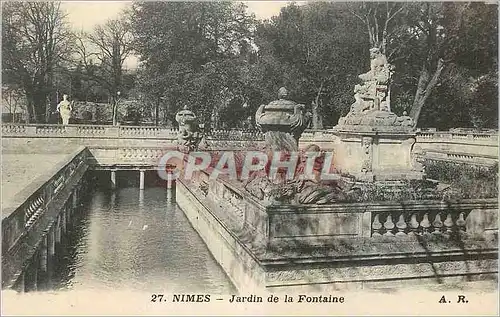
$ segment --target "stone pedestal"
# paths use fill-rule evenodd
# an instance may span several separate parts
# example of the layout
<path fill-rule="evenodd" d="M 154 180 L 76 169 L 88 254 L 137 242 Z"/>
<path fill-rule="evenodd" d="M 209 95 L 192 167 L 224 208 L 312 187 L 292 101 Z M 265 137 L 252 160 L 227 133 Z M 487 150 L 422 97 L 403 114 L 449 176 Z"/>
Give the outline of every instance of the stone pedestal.
<path fill-rule="evenodd" d="M 401 117 L 391 111 L 390 92 L 391 77 L 394 70 L 393 66 L 388 63 L 386 57 L 379 48 L 375 47 L 370 50 L 371 65 L 367 73 L 359 75 L 363 83 L 355 86 L 354 102 L 346 116 L 340 118 L 338 124 L 334 129 L 338 137 L 333 165 L 338 172 L 352 176 L 361 181 L 366 181 L 420 179 L 424 177 L 423 168 L 420 163 L 416 161 L 417 157 L 412 152 L 416 139 L 415 123 L 404 111 Z"/>
<path fill-rule="evenodd" d="M 416 156 L 412 154 L 413 147 L 416 141 L 416 134 L 412 131 L 382 131 L 356 129 L 347 129 L 345 127 L 336 129 L 335 133 L 338 137 L 336 141 L 333 163 L 334 168 L 340 173 L 350 175 L 361 181 L 392 180 L 417 179 L 423 179 L 425 175 L 421 164 L 416 161 Z"/>

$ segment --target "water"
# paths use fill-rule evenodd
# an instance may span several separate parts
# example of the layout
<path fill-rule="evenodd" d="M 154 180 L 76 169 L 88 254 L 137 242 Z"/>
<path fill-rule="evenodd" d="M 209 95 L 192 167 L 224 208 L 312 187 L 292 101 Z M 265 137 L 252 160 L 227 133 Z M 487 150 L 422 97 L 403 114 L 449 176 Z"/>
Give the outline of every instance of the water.
<path fill-rule="evenodd" d="M 78 210 L 78 216 L 57 253 L 49 288 L 59 290 L 128 290 L 154 292 L 170 292 L 226 294 L 234 293 L 235 289 L 225 273 L 212 256 L 204 243 L 190 224 L 180 208 L 169 200 L 165 188 L 153 187 L 141 191 L 136 188 L 121 188 L 114 191 L 99 188 Z"/>

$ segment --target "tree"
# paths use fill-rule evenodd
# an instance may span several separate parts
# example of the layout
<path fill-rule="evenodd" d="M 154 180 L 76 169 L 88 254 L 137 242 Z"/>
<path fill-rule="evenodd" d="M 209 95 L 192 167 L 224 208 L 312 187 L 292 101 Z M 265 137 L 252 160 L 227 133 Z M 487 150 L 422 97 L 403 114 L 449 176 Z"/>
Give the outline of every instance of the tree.
<path fill-rule="evenodd" d="M 408 6 L 403 3 L 391 2 L 359 2 L 361 3 L 347 4 L 348 9 L 355 17 L 359 19 L 366 28 L 371 48 L 379 48 L 382 54 L 388 55 L 389 59 L 391 54 L 388 50 L 388 45 L 390 40 L 405 30 L 405 25 L 398 23 L 403 15 L 408 12 Z"/>
<path fill-rule="evenodd" d="M 421 113 L 437 88 L 443 93 L 442 85 L 458 74 L 465 74 L 464 69 L 479 70 L 474 72 L 477 79 L 497 66 L 491 62 L 496 56 L 497 19 L 496 6 L 480 3 L 451 2 L 435 3 L 430 2 L 412 3 L 374 3 L 350 4 L 350 10 L 366 28 L 371 45 L 379 48 L 386 53 L 388 60 L 396 65 L 396 72 L 394 80 L 396 97 L 392 100 L 405 100 L 410 114 L 416 124 L 420 123 Z M 470 54 L 487 54 L 486 63 L 470 58 Z M 412 101 L 408 103 L 408 94 L 413 95 Z M 402 108 L 397 103 L 394 108 Z M 463 71 L 456 72 L 459 67 Z"/>
<path fill-rule="evenodd" d="M 362 72 L 367 65 L 367 61 L 363 53 L 369 49 L 368 42 L 363 35 L 364 29 L 358 25 L 344 4 L 318 2 L 299 6 L 292 3 L 282 9 L 279 15 L 260 24 L 257 29 L 255 42 L 259 48 L 259 54 L 258 63 L 262 69 L 259 81 L 269 85 L 261 89 L 266 91 L 267 98 L 276 98 L 276 90 L 283 85 L 290 89 L 295 100 L 310 105 L 313 115 L 313 128 L 322 128 L 323 123 L 333 125 L 344 110 L 348 109 L 353 100 L 352 90 L 357 81 L 356 75 Z"/>
<path fill-rule="evenodd" d="M 131 17 L 135 39 L 135 46 L 141 58 L 141 76 L 148 81 L 140 83 L 141 95 L 149 96 L 158 109 L 161 105 L 171 117 L 184 105 L 189 105 L 192 110 L 198 113 L 208 128 L 211 123 L 212 114 L 217 113 L 224 102 L 221 92 L 229 90 L 236 95 L 234 82 L 237 82 L 238 68 L 244 64 L 234 62 L 242 53 L 242 46 L 251 39 L 253 18 L 246 13 L 244 5 L 240 3 L 224 2 L 140 2 L 134 4 Z"/>
<path fill-rule="evenodd" d="M 12 117 L 12 122 L 16 122 L 18 118 L 17 116 L 20 112 L 26 110 L 26 97 L 23 90 L 17 87 L 9 86 L 2 86 L 2 99 L 4 107 Z"/>
<path fill-rule="evenodd" d="M 72 35 L 65 21 L 65 16 L 61 10 L 59 2 L 7 2 L 3 4 L 2 21 L 2 75 L 4 84 L 17 86 L 23 88 L 27 101 L 28 121 L 40 122 L 44 119 L 50 99 L 50 95 L 53 90 L 53 77 L 56 66 L 68 59 L 72 51 Z"/>
<path fill-rule="evenodd" d="M 113 119 L 113 125 L 117 125 L 117 102 L 122 91 L 124 73 L 123 68 L 124 61 L 132 52 L 132 35 L 130 31 L 130 24 L 125 18 L 108 20 L 104 25 L 97 25 L 92 33 L 81 33 L 78 39 L 78 52 L 81 60 L 86 70 L 86 76 L 104 87 L 108 92 L 111 99 Z"/>

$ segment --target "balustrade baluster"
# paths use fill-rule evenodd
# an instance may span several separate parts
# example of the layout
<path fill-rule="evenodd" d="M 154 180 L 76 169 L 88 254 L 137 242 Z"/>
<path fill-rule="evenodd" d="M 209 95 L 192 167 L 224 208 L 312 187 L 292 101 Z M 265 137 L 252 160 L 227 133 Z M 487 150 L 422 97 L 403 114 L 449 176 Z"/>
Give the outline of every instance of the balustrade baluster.
<path fill-rule="evenodd" d="M 377 213 L 374 217 L 374 219 L 372 225 L 372 236 L 376 237 L 381 235 L 382 224 L 379 219 L 380 215 L 378 214 Z"/>
<path fill-rule="evenodd" d="M 404 218 L 404 214 L 402 213 L 399 217 L 399 219 L 397 223 L 396 222 L 396 226 L 398 230 L 398 231 L 396 234 L 396 236 L 404 236 L 406 235 L 405 231 L 407 227 L 407 224 Z"/>
<path fill-rule="evenodd" d="M 442 226 L 443 228 L 443 223 L 441 219 L 441 214 L 442 213 L 438 212 L 435 217 L 435 219 L 433 223 L 432 224 L 434 228 L 433 234 L 440 234 L 441 232 Z"/>
<path fill-rule="evenodd" d="M 25 210 L 25 219 L 26 223 L 27 223 L 32 214 L 32 208 L 31 203 Z"/>
<path fill-rule="evenodd" d="M 445 224 L 444 225 L 446 229 L 446 233 L 449 234 L 452 232 L 452 228 L 454 224 L 453 219 L 452 221 L 452 216 L 450 212 L 448 212 L 447 216 L 443 224 Z"/>
<path fill-rule="evenodd" d="M 423 234 L 427 234 L 429 233 L 429 229 L 431 225 L 431 222 L 430 224 L 428 213 L 425 213 L 421 222 L 420 221 L 420 225 L 422 228 Z"/>
<path fill-rule="evenodd" d="M 384 227 L 386 231 L 384 235 L 385 236 L 394 236 L 394 234 L 392 232 L 392 231 L 395 227 L 395 225 L 392 219 L 392 215 L 389 213 L 387 217 L 385 222 L 384 223 Z"/>
<path fill-rule="evenodd" d="M 409 225 L 410 229 L 409 235 L 418 235 L 419 233 L 418 231 L 419 227 L 419 223 L 417 220 L 417 213 L 413 213 L 411 216 Z"/>
<path fill-rule="evenodd" d="M 459 215 L 458 219 L 456 220 L 456 224 L 460 232 L 465 233 L 466 229 L 465 213 L 463 212 L 462 211 Z"/>

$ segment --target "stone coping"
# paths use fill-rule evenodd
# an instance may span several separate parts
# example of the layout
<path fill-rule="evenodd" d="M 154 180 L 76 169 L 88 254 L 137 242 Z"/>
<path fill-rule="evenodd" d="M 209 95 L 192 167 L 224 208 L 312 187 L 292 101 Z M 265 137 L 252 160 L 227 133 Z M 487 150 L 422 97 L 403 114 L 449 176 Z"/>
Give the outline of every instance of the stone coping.
<path fill-rule="evenodd" d="M 18 192 L 13 200 L 7 202 L 2 200 L 2 221 L 8 219 L 14 212 L 18 208 L 23 204 L 38 190 L 43 186 L 49 182 L 54 175 L 69 164 L 78 155 L 84 151 L 89 151 L 85 146 L 80 146 L 77 150 L 65 156 L 65 158 L 56 163 L 56 164 L 43 174 L 35 179 L 28 185 Z"/>
<path fill-rule="evenodd" d="M 439 154 L 449 155 L 464 156 L 477 157 L 489 159 L 494 159 L 498 160 L 498 155 L 494 155 L 482 154 L 483 153 L 477 154 L 471 154 L 464 151 L 459 152 L 457 151 L 438 150 L 434 150 L 430 149 L 432 150 L 426 150 L 426 154 L 434 153 Z M 495 147 L 499 147 L 491 144 L 487 144 L 489 145 L 484 145 L 486 146 Z"/>
<path fill-rule="evenodd" d="M 459 139 L 464 139 L 464 137 L 470 135 L 471 137 L 475 135 L 498 137 L 498 130 L 490 129 L 485 131 L 472 129 L 462 129 L 458 128 L 446 130 L 426 129 L 417 128 L 416 130 L 412 130 L 411 134 L 417 133 L 416 134 L 425 138 L 428 138 L 433 136 L 437 138 L 451 138 L 453 136 L 460 136 Z M 137 126 L 121 125 L 117 126 L 109 125 L 79 124 L 69 124 L 65 127 L 75 128 L 102 129 L 137 130 L 155 130 L 172 132 L 176 132 L 179 130 L 175 127 L 156 126 L 144 125 Z M 311 134 L 334 134 L 340 131 L 355 131 L 356 129 L 345 130 L 345 126 L 335 126 L 335 127 L 324 129 L 307 129 L 303 132 L 304 136 Z M 9 128 L 37 127 L 60 128 L 65 126 L 58 124 L 38 124 L 16 123 L 2 123 L 2 127 Z M 255 129 L 251 130 L 227 129 L 213 129 L 209 133 L 228 133 L 232 134 L 245 133 L 259 133 L 261 132 Z M 365 131 L 380 132 L 377 129 L 373 130 L 371 126 L 370 129 Z M 355 128 L 360 126 L 351 126 Z"/>
<path fill-rule="evenodd" d="M 261 262 L 271 265 L 286 265 L 302 263 L 344 263 L 354 261 L 383 261 L 390 260 L 396 262 L 413 261 L 417 262 L 421 259 L 426 259 L 430 257 L 443 257 L 450 258 L 456 256 L 466 256 L 472 259 L 478 256 L 489 256 L 496 259 L 498 255 L 498 239 L 493 235 L 481 238 L 463 235 L 455 239 L 429 234 L 421 236 L 417 236 L 412 239 L 401 239 L 396 237 L 336 239 L 334 244 L 323 247 L 289 247 L 285 246 L 268 249 L 259 257 Z"/>
<path fill-rule="evenodd" d="M 359 202 L 343 202 L 327 205 L 309 205 L 305 204 L 301 205 L 267 205 L 266 209 L 268 213 L 296 213 L 300 212 L 304 213 L 343 212 L 347 209 L 351 212 L 356 212 L 360 213 L 368 211 L 375 212 L 384 212 L 413 211 L 425 211 L 431 208 L 434 210 L 444 210 L 470 208 L 481 208 L 485 209 L 498 208 L 498 199 L 494 198 L 486 198 L 484 199 L 466 199 L 459 201 L 448 201 L 422 200 L 416 200 L 396 202 L 391 201 Z"/>
<path fill-rule="evenodd" d="M 383 135 L 392 136 L 396 135 L 399 136 L 415 136 L 417 132 L 412 128 L 408 128 L 399 126 L 378 126 L 356 125 L 344 125 L 335 127 L 333 131 L 339 134 L 352 134 L 356 135 L 359 134 L 368 135 L 372 135 L 385 136 Z"/>
<path fill-rule="evenodd" d="M 449 201 L 423 200 L 410 200 L 394 202 L 393 201 L 353 202 L 340 202 L 333 204 L 318 205 L 310 204 L 283 204 L 279 205 L 267 204 L 258 200 L 245 190 L 242 183 L 229 180 L 223 176 L 219 176 L 216 180 L 221 182 L 228 187 L 256 205 L 266 208 L 267 214 L 284 213 L 295 213 L 299 212 L 304 213 L 321 213 L 344 212 L 348 208 L 350 212 L 355 212 L 360 213 L 368 211 L 379 212 L 393 212 L 409 210 L 414 211 L 425 211 L 431 208 L 434 210 L 443 210 L 469 208 L 495 209 L 498 208 L 498 198 L 469 199 Z M 201 172 L 208 177 L 213 168 L 208 168 Z"/>

